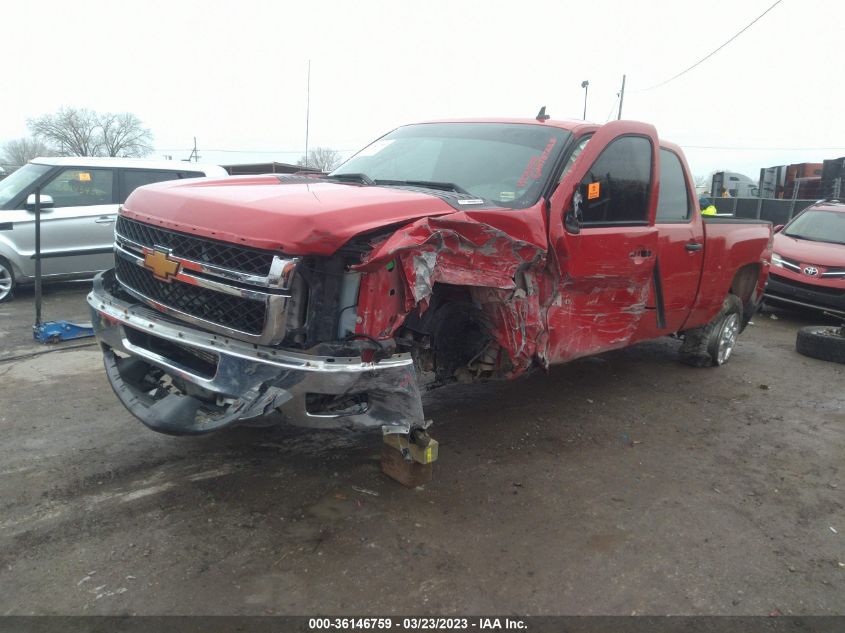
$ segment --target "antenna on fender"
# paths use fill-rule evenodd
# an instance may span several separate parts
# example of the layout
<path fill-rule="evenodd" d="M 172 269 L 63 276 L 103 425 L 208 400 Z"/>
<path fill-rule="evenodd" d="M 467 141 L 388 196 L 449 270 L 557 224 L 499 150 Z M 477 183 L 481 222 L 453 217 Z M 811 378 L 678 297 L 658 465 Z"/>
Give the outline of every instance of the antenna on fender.
<path fill-rule="evenodd" d="M 541 121 L 545 121 L 551 118 L 550 117 L 550 116 L 546 114 L 546 106 L 541 107 L 541 108 L 536 116 L 536 120 Z"/>

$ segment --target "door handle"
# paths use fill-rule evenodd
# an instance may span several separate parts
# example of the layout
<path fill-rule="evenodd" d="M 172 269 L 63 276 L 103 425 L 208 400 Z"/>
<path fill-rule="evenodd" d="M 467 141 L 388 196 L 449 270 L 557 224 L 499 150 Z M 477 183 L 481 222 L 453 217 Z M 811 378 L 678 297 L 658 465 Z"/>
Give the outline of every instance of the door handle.
<path fill-rule="evenodd" d="M 703 244 L 696 242 L 688 242 L 685 246 L 686 250 L 690 252 L 701 251 L 703 248 Z"/>
<path fill-rule="evenodd" d="M 116 218 L 113 216 L 101 216 L 95 220 L 95 223 L 102 224 L 111 224 L 115 222 Z"/>
<path fill-rule="evenodd" d="M 630 253 L 629 256 L 632 259 L 646 259 L 652 256 L 652 251 L 651 250 L 641 248 L 637 250 Z"/>

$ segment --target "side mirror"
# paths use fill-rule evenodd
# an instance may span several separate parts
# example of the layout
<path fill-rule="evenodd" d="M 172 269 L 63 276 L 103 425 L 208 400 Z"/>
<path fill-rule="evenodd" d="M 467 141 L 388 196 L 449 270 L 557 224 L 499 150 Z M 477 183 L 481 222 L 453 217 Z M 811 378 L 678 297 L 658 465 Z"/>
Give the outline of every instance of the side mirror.
<path fill-rule="evenodd" d="M 40 205 L 42 210 L 47 209 L 54 207 L 54 202 L 53 198 L 49 195 L 41 194 L 40 199 Z M 35 194 L 30 194 L 27 198 L 25 207 L 29 211 L 35 211 L 36 203 L 36 198 Z"/>
<path fill-rule="evenodd" d="M 786 226 L 782 224 L 780 225 L 776 225 L 773 230 L 773 233 L 778 233 L 783 230 L 783 228 Z"/>
<path fill-rule="evenodd" d="M 570 208 L 566 212 L 564 218 L 564 226 L 567 231 L 574 234 L 580 233 L 581 225 L 583 217 L 582 204 L 583 206 L 583 197 L 580 185 L 576 185 L 573 194 Z"/>

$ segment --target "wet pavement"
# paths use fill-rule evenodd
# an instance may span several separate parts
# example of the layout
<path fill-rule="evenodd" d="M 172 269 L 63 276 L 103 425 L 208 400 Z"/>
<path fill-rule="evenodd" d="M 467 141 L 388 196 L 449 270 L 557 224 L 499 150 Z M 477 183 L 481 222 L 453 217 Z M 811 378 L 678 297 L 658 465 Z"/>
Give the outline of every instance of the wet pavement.
<path fill-rule="evenodd" d="M 407 490 L 379 473 L 377 436 L 280 428 L 238 429 L 200 438 L 171 438 L 148 431 L 120 406 L 106 382 L 97 347 L 48 348 L 31 342 L 32 296 L 23 290 L 13 302 L 0 305 L 0 369 L 3 397 L 0 424 L 0 614 L 323 614 L 327 613 L 712 614 L 841 614 L 845 593 L 845 391 L 841 389 L 845 367 L 800 356 L 794 350 L 795 330 L 808 321 L 796 314 L 759 315 L 741 338 L 733 359 L 724 368 L 694 369 L 676 362 L 677 341 L 668 338 L 577 362 L 512 382 L 450 387 L 429 394 L 426 407 L 441 449 L 434 480 L 421 489 Z M 47 287 L 45 319 L 86 319 L 85 283 Z"/>

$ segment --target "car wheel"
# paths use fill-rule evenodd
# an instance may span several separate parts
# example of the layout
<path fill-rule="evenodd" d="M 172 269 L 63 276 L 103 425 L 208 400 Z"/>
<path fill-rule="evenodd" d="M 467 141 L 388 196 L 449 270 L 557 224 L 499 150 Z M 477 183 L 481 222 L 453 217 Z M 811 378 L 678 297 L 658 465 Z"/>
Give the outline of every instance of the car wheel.
<path fill-rule="evenodd" d="M 0 258 L 0 302 L 8 300 L 12 298 L 15 285 L 15 281 L 11 266 L 6 259 Z"/>
<path fill-rule="evenodd" d="M 845 328 L 832 326 L 808 326 L 800 329 L 797 334 L 796 341 L 796 351 L 807 356 L 832 362 L 845 363 Z"/>
<path fill-rule="evenodd" d="M 730 294 L 726 298 L 720 311 L 713 320 L 706 325 L 684 332 L 684 342 L 680 351 L 681 361 L 696 367 L 719 366 L 727 362 L 732 355 L 735 348 L 738 336 L 742 328 L 743 309 L 741 300 L 736 295 Z"/>

